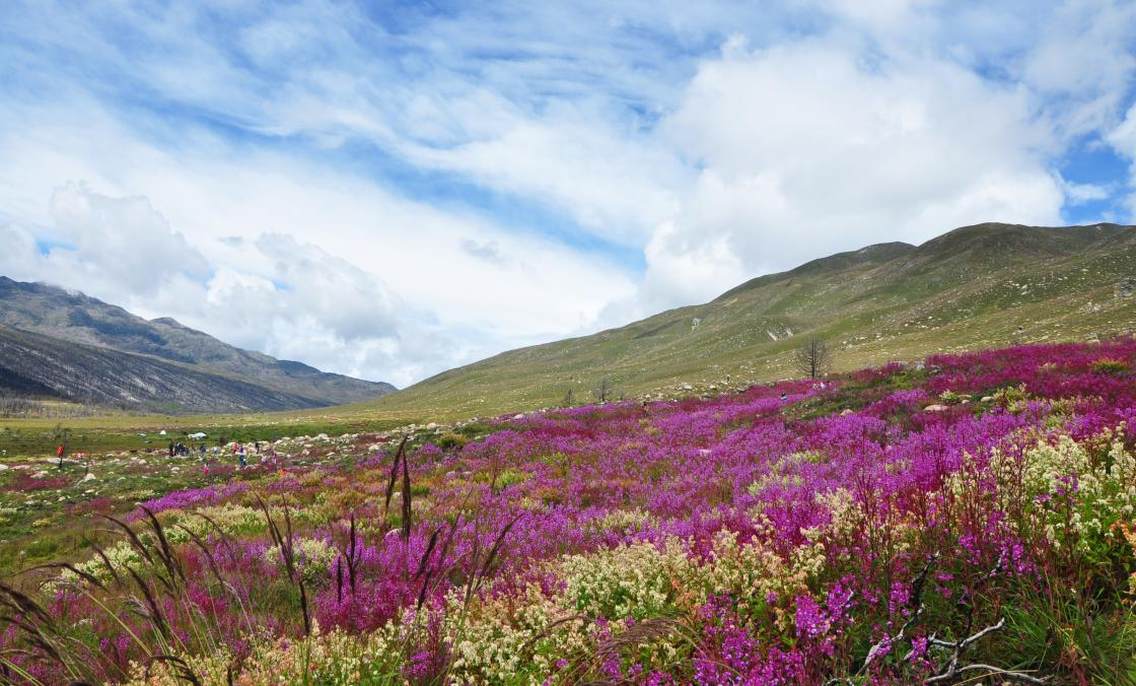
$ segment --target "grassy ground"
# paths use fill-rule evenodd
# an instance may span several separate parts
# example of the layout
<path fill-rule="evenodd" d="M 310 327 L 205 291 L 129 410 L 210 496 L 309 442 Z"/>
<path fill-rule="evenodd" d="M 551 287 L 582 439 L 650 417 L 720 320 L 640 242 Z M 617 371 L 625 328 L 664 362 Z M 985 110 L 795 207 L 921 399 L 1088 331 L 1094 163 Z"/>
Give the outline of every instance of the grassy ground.
<path fill-rule="evenodd" d="M 165 439 L 140 447 L 122 447 L 138 436 L 109 430 L 96 434 L 75 434 L 76 443 L 84 436 L 97 435 L 103 443 L 117 447 L 68 456 L 62 463 L 43 452 L 0 457 L 0 577 L 44 562 L 70 559 L 89 550 L 87 542 L 100 539 L 98 514 L 123 515 L 141 502 L 173 491 L 235 481 L 259 479 L 279 468 L 310 467 L 364 456 L 388 439 L 391 422 L 323 423 L 228 426 L 229 438 L 249 445 L 249 468 L 238 469 L 239 460 L 228 448 L 208 449 L 204 458 L 196 451 L 187 456 L 169 456 Z M 254 441 L 261 441 L 265 462 L 251 452 Z M 272 442 L 281 426 L 288 426 L 289 438 Z M 473 424 L 463 431 L 476 435 L 479 427 Z"/>
<path fill-rule="evenodd" d="M 127 511 L 136 502 L 176 489 L 196 487 L 231 478 L 232 471 L 214 469 L 212 476 L 182 458 L 176 461 L 163 452 L 151 454 L 145 452 L 103 456 L 79 463 L 68 461 L 61 467 L 51 458 L 27 458 L 5 459 L 1 464 L 8 468 L 0 472 L 0 575 L 6 575 L 23 568 L 56 559 L 66 559 L 86 549 L 85 542 L 92 539 L 97 523 L 88 516 L 95 513 L 112 514 Z"/>
<path fill-rule="evenodd" d="M 255 473 L 235 475 L 232 469 L 238 459 L 226 451 L 214 455 L 212 448 L 225 442 L 270 442 L 285 437 L 354 434 L 372 434 L 410 423 L 400 418 L 291 414 L 253 414 L 215 417 L 183 417 L 118 415 L 72 419 L 38 419 L 0 420 L 0 576 L 37 563 L 64 558 L 84 548 L 92 533 L 92 513 L 116 514 L 131 510 L 137 502 L 175 490 L 252 477 Z M 200 442 L 189 441 L 184 434 L 205 431 L 209 469 L 205 468 L 196 452 L 189 458 L 168 456 L 168 442 L 181 441 L 196 448 Z M 67 430 L 69 454 L 61 468 L 53 455 L 62 432 Z"/>
<path fill-rule="evenodd" d="M 68 419 L 0 419 L 0 458 L 11 457 L 51 455 L 60 441 L 60 431 L 70 431 L 69 452 L 98 452 L 112 450 L 140 450 L 165 448 L 170 440 L 187 442 L 186 434 L 200 432 L 207 433 L 206 443 L 211 446 L 228 441 L 266 441 L 288 436 L 369 432 L 381 431 L 416 422 L 414 415 L 395 413 L 340 413 L 333 408 L 325 410 L 326 414 L 304 413 L 252 413 L 245 415 L 205 416 L 127 415 L 96 416 Z M 163 429 L 167 435 L 158 435 Z"/>

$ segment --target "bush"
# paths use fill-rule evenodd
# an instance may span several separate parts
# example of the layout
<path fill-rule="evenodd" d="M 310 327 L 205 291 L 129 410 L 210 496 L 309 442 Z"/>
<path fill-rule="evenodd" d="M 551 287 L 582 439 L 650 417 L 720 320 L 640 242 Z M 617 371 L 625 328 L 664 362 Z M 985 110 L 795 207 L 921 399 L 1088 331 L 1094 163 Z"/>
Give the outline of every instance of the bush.
<path fill-rule="evenodd" d="M 1128 370 L 1128 364 L 1121 360 L 1110 358 L 1101 358 L 1093 362 L 1091 366 L 1092 370 L 1096 373 L 1110 375 L 1114 376 L 1122 374 Z"/>
<path fill-rule="evenodd" d="M 436 438 L 433 442 L 437 447 L 445 451 L 459 449 L 469 442 L 469 438 L 460 434 L 450 432 Z"/>

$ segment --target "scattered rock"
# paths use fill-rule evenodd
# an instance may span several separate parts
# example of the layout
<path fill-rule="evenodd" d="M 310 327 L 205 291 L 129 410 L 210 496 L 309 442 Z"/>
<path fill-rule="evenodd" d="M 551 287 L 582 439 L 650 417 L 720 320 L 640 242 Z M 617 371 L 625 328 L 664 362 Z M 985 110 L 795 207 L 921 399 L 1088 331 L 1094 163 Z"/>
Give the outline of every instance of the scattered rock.
<path fill-rule="evenodd" d="M 1136 293 L 1136 277 L 1126 277 L 1121 279 L 1116 288 L 1116 293 L 1118 297 L 1129 297 Z"/>
<path fill-rule="evenodd" d="M 91 481 L 96 480 L 96 476 L 92 473 L 88 473 L 79 481 L 82 483 Z"/>
<path fill-rule="evenodd" d="M 948 410 L 948 406 L 943 404 L 933 404 L 924 408 L 924 412 L 940 412 Z"/>

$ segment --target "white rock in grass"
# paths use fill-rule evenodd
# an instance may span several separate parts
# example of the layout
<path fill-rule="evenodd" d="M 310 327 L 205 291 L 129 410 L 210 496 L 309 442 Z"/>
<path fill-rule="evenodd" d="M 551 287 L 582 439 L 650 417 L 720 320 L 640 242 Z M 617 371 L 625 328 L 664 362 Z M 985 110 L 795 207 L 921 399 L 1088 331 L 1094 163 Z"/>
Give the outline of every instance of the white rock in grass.
<path fill-rule="evenodd" d="M 924 412 L 940 412 L 945 411 L 949 408 L 947 405 L 939 404 L 933 404 L 924 408 Z"/>

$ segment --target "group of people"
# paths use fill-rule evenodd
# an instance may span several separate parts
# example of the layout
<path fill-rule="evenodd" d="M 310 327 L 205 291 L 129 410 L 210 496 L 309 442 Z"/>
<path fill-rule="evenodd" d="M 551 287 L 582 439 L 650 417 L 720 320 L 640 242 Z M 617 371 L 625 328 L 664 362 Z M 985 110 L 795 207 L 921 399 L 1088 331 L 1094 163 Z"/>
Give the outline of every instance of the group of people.
<path fill-rule="evenodd" d="M 252 444 L 251 449 L 241 442 L 233 441 L 226 446 L 231 454 L 236 456 L 240 467 L 247 467 L 250 453 L 260 456 L 262 452 L 262 445 L 259 440 Z M 167 450 L 169 457 L 187 457 L 192 455 L 195 449 L 179 441 L 170 441 Z M 206 460 L 208 449 L 203 441 L 197 445 L 196 450 L 202 461 Z M 212 449 L 212 453 L 217 454 L 223 450 L 218 446 Z"/>
<path fill-rule="evenodd" d="M 235 455 L 241 468 L 247 467 L 250 453 L 259 457 L 261 461 L 275 459 L 275 453 L 270 444 L 266 445 L 262 453 L 262 442 L 256 440 L 251 446 L 235 441 L 226 446 L 231 454 Z M 207 460 L 209 450 L 203 440 L 194 447 L 183 442 L 170 440 L 168 444 L 167 451 L 169 457 L 191 457 L 195 451 L 204 464 Z M 56 448 L 55 453 L 61 468 L 68 453 L 68 445 L 59 443 Z M 224 438 L 219 445 L 210 451 L 215 455 L 221 454 Z M 80 460 L 86 458 L 86 453 L 74 453 L 73 457 Z"/>
<path fill-rule="evenodd" d="M 184 443 L 170 441 L 168 448 L 168 454 L 170 457 L 179 456 L 190 456 L 192 449 Z M 204 443 L 199 444 L 199 452 L 202 457 L 205 455 L 206 449 Z"/>

